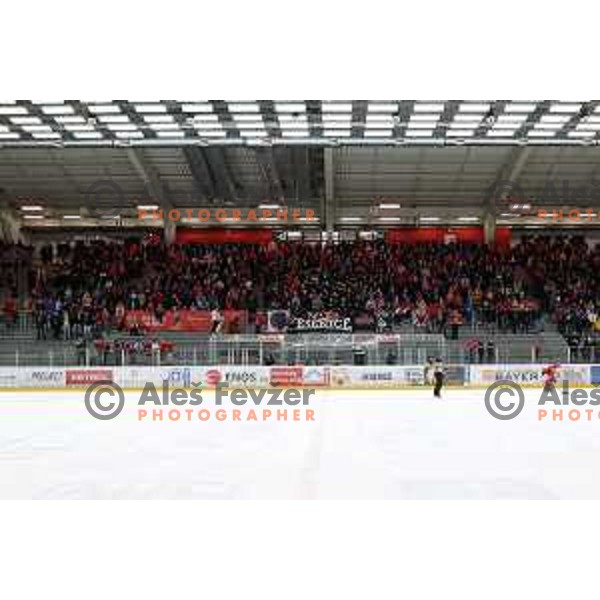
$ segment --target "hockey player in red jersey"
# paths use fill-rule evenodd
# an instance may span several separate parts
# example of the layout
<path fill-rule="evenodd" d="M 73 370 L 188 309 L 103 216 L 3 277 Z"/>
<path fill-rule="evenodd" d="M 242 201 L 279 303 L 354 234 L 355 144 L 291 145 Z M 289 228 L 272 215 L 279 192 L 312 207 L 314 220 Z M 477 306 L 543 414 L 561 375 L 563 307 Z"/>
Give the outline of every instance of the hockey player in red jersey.
<path fill-rule="evenodd" d="M 543 368 L 542 372 L 543 380 L 545 386 L 555 386 L 558 381 L 559 369 L 560 365 L 557 363 L 553 363 Z"/>

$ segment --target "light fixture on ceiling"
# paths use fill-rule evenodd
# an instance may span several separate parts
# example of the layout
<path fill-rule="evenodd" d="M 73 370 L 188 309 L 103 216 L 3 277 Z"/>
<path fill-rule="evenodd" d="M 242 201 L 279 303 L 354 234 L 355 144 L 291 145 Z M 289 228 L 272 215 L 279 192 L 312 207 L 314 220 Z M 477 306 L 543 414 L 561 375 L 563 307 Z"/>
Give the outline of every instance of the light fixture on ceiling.
<path fill-rule="evenodd" d="M 0 106 L 0 115 L 27 115 L 28 111 L 24 107 L 18 106 Z"/>
<path fill-rule="evenodd" d="M 582 106 L 581 103 L 573 104 L 575 103 L 556 103 L 551 105 L 550 112 L 555 113 L 574 113 L 580 110 Z"/>
<path fill-rule="evenodd" d="M 182 104 L 181 108 L 183 112 L 196 113 L 208 113 L 213 112 L 212 106 L 208 103 L 195 103 L 193 104 Z"/>
<path fill-rule="evenodd" d="M 515 134 L 516 130 L 515 129 L 509 130 L 511 129 L 492 129 L 487 132 L 487 136 L 494 137 L 503 137 L 507 138 L 512 136 Z"/>
<path fill-rule="evenodd" d="M 328 102 L 321 102 L 322 109 L 322 113 L 331 112 L 336 112 L 347 113 L 352 111 L 352 103 L 346 102 L 337 102 L 332 101 Z"/>
<path fill-rule="evenodd" d="M 170 130 L 160 130 L 155 132 L 158 137 L 163 138 L 185 138 L 185 132 L 174 129 Z"/>
<path fill-rule="evenodd" d="M 174 123 L 174 118 L 172 115 L 156 114 L 144 115 L 144 121 L 148 123 Z"/>
<path fill-rule="evenodd" d="M 229 113 L 259 113 L 260 111 L 259 105 L 255 102 L 227 102 Z"/>
<path fill-rule="evenodd" d="M 420 103 L 416 102 L 413 108 L 413 112 L 442 112 L 444 108 L 444 103 Z"/>
<path fill-rule="evenodd" d="M 225 138 L 227 134 L 223 129 L 216 128 L 218 129 L 204 130 L 197 130 L 196 132 L 199 137 L 210 138 Z"/>
<path fill-rule="evenodd" d="M 295 102 L 286 103 L 280 102 L 275 102 L 275 110 L 279 113 L 295 113 L 297 114 L 304 113 L 306 109 L 305 103 Z"/>
<path fill-rule="evenodd" d="M 433 138 L 433 130 L 427 129 L 406 129 L 404 136 L 408 137 L 418 137 Z"/>
<path fill-rule="evenodd" d="M 156 123 L 148 124 L 147 126 L 150 130 L 155 131 L 171 131 L 169 130 L 179 131 L 180 129 L 179 124 L 173 122 L 170 123 Z"/>
<path fill-rule="evenodd" d="M 513 102 L 508 104 L 504 108 L 504 113 L 529 113 L 536 109 L 536 103 Z"/>
<path fill-rule="evenodd" d="M 30 116 L 26 117 L 11 117 L 10 120 L 13 124 L 21 126 L 28 125 L 41 125 L 43 124 L 40 118 L 35 116 Z"/>
<path fill-rule="evenodd" d="M 167 112 L 167 108 L 164 104 L 156 103 L 142 103 L 140 104 L 134 104 L 135 110 L 139 113 L 145 114 L 148 113 L 163 113 Z"/>
<path fill-rule="evenodd" d="M 377 130 L 375 129 L 365 129 L 363 133 L 364 137 L 379 138 L 390 138 L 392 131 L 389 129 L 382 130 L 382 129 Z"/>
<path fill-rule="evenodd" d="M 368 112 L 388 113 L 392 113 L 398 110 L 398 103 L 382 102 L 369 102 L 368 107 Z"/>
<path fill-rule="evenodd" d="M 284 137 L 308 137 L 308 129 L 302 130 L 285 129 L 280 133 Z"/>
<path fill-rule="evenodd" d="M 470 103 L 466 102 L 461 104 L 459 110 L 464 113 L 467 112 L 473 112 L 484 113 L 490 109 L 490 103 Z"/>
<path fill-rule="evenodd" d="M 95 114 L 117 114 L 122 112 L 119 106 L 114 104 L 92 104 L 88 106 L 88 110 Z"/>
<path fill-rule="evenodd" d="M 64 104 L 60 104 L 58 105 L 46 105 L 41 107 L 42 111 L 46 114 L 51 115 L 66 115 L 73 114 L 74 110 L 72 106 Z"/>
<path fill-rule="evenodd" d="M 341 129 L 339 130 L 335 129 L 337 130 L 326 130 L 323 132 L 323 136 L 326 137 L 331 138 L 350 137 L 351 133 L 349 130 L 345 130 Z"/>

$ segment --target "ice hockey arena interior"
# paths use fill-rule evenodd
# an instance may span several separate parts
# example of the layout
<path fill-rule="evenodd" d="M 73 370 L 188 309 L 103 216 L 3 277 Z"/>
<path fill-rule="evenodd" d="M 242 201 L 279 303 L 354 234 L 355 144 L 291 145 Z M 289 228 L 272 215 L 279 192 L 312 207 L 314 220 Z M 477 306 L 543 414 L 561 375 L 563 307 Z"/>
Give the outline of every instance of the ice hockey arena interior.
<path fill-rule="evenodd" d="M 217 424 L 210 425 L 214 477 L 208 472 L 191 483 L 183 460 L 179 479 L 151 486 L 140 468 L 137 489 L 126 469 L 119 481 L 103 486 L 102 471 L 69 479 L 63 470 L 52 480 L 44 462 L 34 463 L 38 479 L 2 490 L 5 496 L 76 497 L 214 497 L 575 497 L 591 495 L 598 477 L 568 483 L 561 464 L 548 465 L 530 446 L 515 448 L 514 463 L 488 462 L 489 479 L 478 471 L 477 453 L 502 448 L 507 426 L 485 412 L 482 389 L 502 379 L 526 387 L 527 398 L 551 378 L 589 387 L 600 382 L 600 102 L 539 100 L 135 101 L 39 103 L 21 100 L 0 105 L 0 384 L 12 425 L 22 428 L 28 404 L 12 402 L 17 393 L 45 412 L 41 398 L 60 403 L 85 385 L 109 378 L 130 391 L 149 379 L 212 390 L 220 381 L 243 389 L 315 387 L 324 398 L 319 424 L 266 424 L 284 450 L 286 434 L 296 440 L 294 462 L 271 462 L 253 477 L 224 460 Z M 415 438 L 428 422 L 430 440 L 441 440 L 432 419 L 463 431 L 458 416 L 482 424 L 474 439 L 458 436 L 449 443 L 449 456 L 466 455 L 457 474 L 451 461 L 436 464 Z M 568 432 L 569 412 L 542 442 L 548 456 L 560 447 L 596 443 L 574 437 L 574 426 L 586 427 L 584 410 Z M 266 441 L 240 426 L 228 437 L 254 457 Z M 420 472 L 396 463 L 378 472 L 376 465 L 400 455 L 404 444 L 420 454 Z M 341 446 L 351 438 L 364 449 L 365 463 L 350 463 Z M 427 369 L 445 374 L 441 397 L 433 397 Z M 182 429 L 178 443 L 194 447 L 199 426 Z M 404 438 L 394 437 L 390 424 L 401 418 Z M 541 430 L 538 415 L 516 426 Z M 123 448 L 131 442 L 115 422 L 115 434 Z M 49 433 L 43 420 L 26 435 Z M 3 439 L 19 436 L 5 422 Z M 91 445 L 74 433 L 66 443 Z M 99 427 L 90 417 L 82 427 Z"/>

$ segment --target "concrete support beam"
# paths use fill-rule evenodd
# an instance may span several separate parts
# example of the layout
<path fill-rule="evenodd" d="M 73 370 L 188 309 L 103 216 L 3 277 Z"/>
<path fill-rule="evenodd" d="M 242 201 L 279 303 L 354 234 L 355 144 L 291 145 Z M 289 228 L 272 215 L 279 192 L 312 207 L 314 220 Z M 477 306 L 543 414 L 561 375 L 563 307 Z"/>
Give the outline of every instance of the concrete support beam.
<path fill-rule="evenodd" d="M 193 146 L 183 147 L 183 154 L 186 160 L 198 191 L 204 200 L 212 204 L 217 196 L 216 186 L 214 180 L 214 176 L 209 166 L 205 155 L 200 148 Z"/>
<path fill-rule="evenodd" d="M 20 222 L 15 214 L 7 204 L 0 202 L 0 239 L 9 243 L 22 243 L 25 241 Z"/>
<path fill-rule="evenodd" d="M 256 148 L 256 156 L 260 171 L 269 192 L 269 199 L 279 204 L 285 204 L 285 198 L 279 172 L 275 160 L 272 148 Z"/>
<path fill-rule="evenodd" d="M 486 244 L 491 245 L 495 244 L 496 232 L 496 219 L 499 207 L 502 211 L 503 204 L 515 193 L 520 195 L 525 192 L 518 186 L 517 181 L 526 164 L 531 152 L 531 147 L 525 146 L 513 150 L 508 161 L 504 163 L 496 178 L 496 182 L 491 188 L 484 201 L 482 216 L 484 231 L 484 239 Z M 525 198 L 519 198 L 519 202 L 525 202 Z"/>
<path fill-rule="evenodd" d="M 484 241 L 486 245 L 494 245 L 496 238 L 496 215 L 490 211 L 485 211 L 483 218 Z"/>
<path fill-rule="evenodd" d="M 144 155 L 143 150 L 132 148 L 127 148 L 127 155 L 132 165 L 144 183 L 145 188 L 153 201 L 158 203 L 165 216 L 163 221 L 164 225 L 164 232 L 165 240 L 169 243 L 175 240 L 176 223 L 170 221 L 166 216 L 170 209 L 174 208 L 167 191 L 166 187 L 160 179 L 158 173 Z"/>
<path fill-rule="evenodd" d="M 328 234 L 333 232 L 335 225 L 336 204 L 335 197 L 334 174 L 334 157 L 332 148 L 324 148 L 324 171 L 325 189 L 324 200 L 322 208 L 322 216 L 325 228 Z"/>
<path fill-rule="evenodd" d="M 132 165 L 142 180 L 146 189 L 154 201 L 156 201 L 165 212 L 174 207 L 169 198 L 166 186 L 162 182 L 156 170 L 148 160 L 141 149 L 131 148 L 127 148 L 127 155 Z"/>
<path fill-rule="evenodd" d="M 524 147 L 515 148 L 511 153 L 509 160 L 505 163 L 499 171 L 496 178 L 496 182 L 490 189 L 496 193 L 489 193 L 486 199 L 486 203 L 497 206 L 502 204 L 508 199 L 511 194 L 518 193 L 522 191 L 518 185 L 517 181 L 525 166 L 531 152 L 531 146 L 522 146 Z M 525 202 L 525 198 L 518 198 L 521 202 Z"/>
<path fill-rule="evenodd" d="M 177 227 L 175 222 L 168 219 L 166 219 L 164 223 L 164 232 L 165 240 L 167 244 L 171 244 L 175 242 L 176 236 L 176 231 Z"/>

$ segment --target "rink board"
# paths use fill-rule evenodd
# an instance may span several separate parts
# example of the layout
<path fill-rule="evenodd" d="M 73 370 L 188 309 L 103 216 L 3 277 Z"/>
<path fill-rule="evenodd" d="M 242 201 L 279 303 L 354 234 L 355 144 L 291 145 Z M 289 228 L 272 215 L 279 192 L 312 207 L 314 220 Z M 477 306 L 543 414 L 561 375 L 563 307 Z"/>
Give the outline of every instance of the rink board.
<path fill-rule="evenodd" d="M 0 389 L 24 390 L 83 389 L 98 381 L 113 381 L 123 389 L 134 390 L 142 389 L 149 382 L 158 386 L 166 381 L 172 386 L 186 388 L 199 387 L 203 389 L 213 388 L 218 384 L 226 384 L 231 388 L 246 388 L 259 389 L 273 387 L 362 390 L 377 389 L 417 389 L 424 386 L 424 367 L 416 365 L 391 366 L 185 366 L 137 367 L 0 367 Z M 449 387 L 466 387 L 479 388 L 486 387 L 499 380 L 512 381 L 524 387 L 536 387 L 542 385 L 544 364 L 512 364 L 508 365 L 449 365 L 446 370 L 445 385 Z M 585 386 L 600 385 L 600 365 L 568 364 L 559 368 L 559 382 L 566 380 L 572 385 Z"/>

